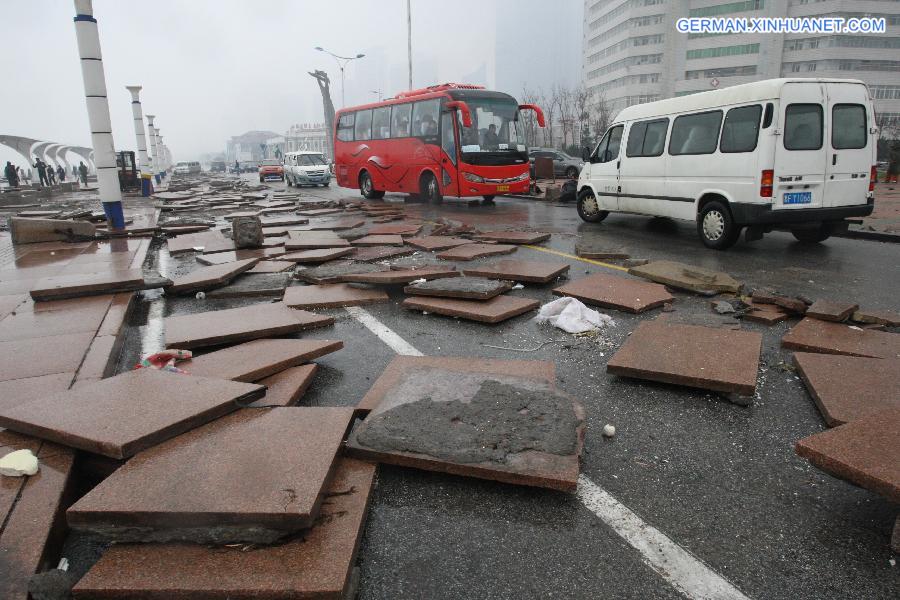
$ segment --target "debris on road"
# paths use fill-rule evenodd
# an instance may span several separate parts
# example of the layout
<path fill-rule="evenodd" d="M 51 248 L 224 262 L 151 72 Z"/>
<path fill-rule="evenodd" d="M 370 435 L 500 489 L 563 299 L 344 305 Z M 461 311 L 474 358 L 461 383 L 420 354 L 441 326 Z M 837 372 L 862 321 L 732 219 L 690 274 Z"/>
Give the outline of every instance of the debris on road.
<path fill-rule="evenodd" d="M 477 300 L 487 300 L 506 292 L 512 288 L 512 282 L 467 276 L 452 278 L 434 279 L 430 281 L 412 282 L 404 288 L 404 292 L 409 295 L 418 295 Z"/>
<path fill-rule="evenodd" d="M 479 240 L 496 242 L 502 244 L 536 244 L 550 239 L 551 234 L 547 233 L 524 231 L 486 231 L 474 235 L 473 237 Z"/>
<path fill-rule="evenodd" d="M 227 379 L 244 382 L 256 382 L 292 367 L 298 366 L 336 351 L 343 348 L 343 342 L 334 340 L 264 339 L 260 339 L 207 353 L 182 363 L 181 368 L 189 374 L 203 377 Z"/>
<path fill-rule="evenodd" d="M 611 424 L 607 424 L 603 426 L 602 434 L 604 437 L 611 438 L 615 436 L 616 432 L 616 428 Z"/>
<path fill-rule="evenodd" d="M 476 266 L 464 267 L 464 275 L 533 283 L 548 283 L 566 274 L 571 266 L 565 263 L 505 259 L 493 264 Z"/>
<path fill-rule="evenodd" d="M 292 308 L 315 309 L 365 305 L 388 302 L 390 297 L 381 289 L 364 289 L 343 283 L 335 284 L 296 286 L 288 288 L 285 292 L 283 302 Z"/>
<path fill-rule="evenodd" d="M 517 250 L 517 245 L 472 243 L 458 246 L 442 251 L 437 254 L 438 258 L 444 260 L 451 260 L 468 261 L 491 256 L 510 254 Z"/>
<path fill-rule="evenodd" d="M 348 282 L 393 285 L 410 283 L 415 280 L 420 279 L 430 280 L 444 278 L 459 277 L 463 274 L 454 266 L 438 265 L 425 265 L 415 268 L 408 268 L 398 267 L 378 269 L 372 269 L 345 275 L 341 281 Z M 374 265 L 359 265 L 365 267 Z"/>
<path fill-rule="evenodd" d="M 740 292 L 742 284 L 726 273 L 666 260 L 656 260 L 643 265 L 630 267 L 629 274 L 671 287 L 705 295 L 714 295 L 718 293 L 731 293 L 736 294 Z"/>
<path fill-rule="evenodd" d="M 892 333 L 869 330 L 805 317 L 782 338 L 782 348 L 798 351 L 892 359 L 900 358 L 900 335 Z"/>
<path fill-rule="evenodd" d="M 232 220 L 232 235 L 236 249 L 255 248 L 262 246 L 265 237 L 263 231 L 261 222 L 258 216 L 240 216 Z"/>
<path fill-rule="evenodd" d="M 816 301 L 806 309 L 806 316 L 832 322 L 841 322 L 846 321 L 859 308 L 858 304 L 854 304 L 847 302 L 839 302 L 821 299 Z"/>
<path fill-rule="evenodd" d="M 571 297 L 563 297 L 545 304 L 540 307 L 538 314 L 534 320 L 539 323 L 547 322 L 564 331 L 575 334 L 615 325 L 614 320 L 608 316 L 585 306 L 581 301 Z"/>
<path fill-rule="evenodd" d="M 163 287 L 166 293 L 177 294 L 188 294 L 200 291 L 204 291 L 226 285 L 242 273 L 246 272 L 255 267 L 260 260 L 256 258 L 252 258 L 233 262 L 199 268 L 186 275 L 174 278 L 169 285 Z"/>
<path fill-rule="evenodd" d="M 661 285 L 603 273 L 599 273 L 571 281 L 553 290 L 554 294 L 561 296 L 572 296 L 587 304 L 616 309 L 627 312 L 640 313 L 674 301 L 674 297 Z"/>
<path fill-rule="evenodd" d="M 404 308 L 492 324 L 498 323 L 538 308 L 540 303 L 535 300 L 506 295 L 500 295 L 487 300 L 469 300 L 450 298 L 426 297 L 427 296 L 406 298 L 401 304 Z"/>
<path fill-rule="evenodd" d="M 92 223 L 84 221 L 13 217 L 8 220 L 13 244 L 27 244 L 43 242 L 64 241 L 76 241 L 82 239 L 93 239 L 96 234 L 96 228 Z"/>
<path fill-rule="evenodd" d="M 894 311 L 882 310 L 867 310 L 861 309 L 854 312 L 851 316 L 851 320 L 858 323 L 871 324 L 877 324 L 895 327 L 900 327 L 900 313 Z"/>

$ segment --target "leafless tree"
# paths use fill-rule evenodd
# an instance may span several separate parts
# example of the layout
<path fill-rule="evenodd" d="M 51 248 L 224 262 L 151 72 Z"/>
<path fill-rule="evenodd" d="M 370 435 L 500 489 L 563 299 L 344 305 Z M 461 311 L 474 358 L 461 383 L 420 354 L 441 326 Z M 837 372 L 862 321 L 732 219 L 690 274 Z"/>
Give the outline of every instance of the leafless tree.
<path fill-rule="evenodd" d="M 603 136 L 610 124 L 612 117 L 610 106 L 602 92 L 596 95 L 590 112 L 591 116 L 590 120 L 593 127 L 595 140 L 599 140 Z"/>
<path fill-rule="evenodd" d="M 561 127 L 561 142 L 562 148 L 566 148 L 570 133 L 572 133 L 571 139 L 574 144 L 574 111 L 575 113 L 574 96 L 572 90 L 564 85 L 558 84 L 554 86 L 554 94 Z"/>
<path fill-rule="evenodd" d="M 556 111 L 557 103 L 556 88 L 555 86 L 550 89 L 549 94 L 545 94 L 541 89 L 539 93 L 540 101 L 540 105 L 545 115 L 546 124 L 543 130 L 543 141 L 545 147 L 554 147 L 554 125 L 556 121 Z"/>
<path fill-rule="evenodd" d="M 523 127 L 527 146 L 533 147 L 538 145 L 537 133 L 538 125 L 534 111 L 525 111 L 520 114 L 523 123 Z M 527 85 L 523 85 L 522 96 L 522 103 L 527 104 L 536 104 L 542 107 L 541 99 L 535 91 L 527 87 Z"/>
<path fill-rule="evenodd" d="M 582 84 L 574 90 L 575 115 L 576 115 L 578 126 L 578 138 L 577 145 L 582 148 L 591 144 L 590 125 L 590 109 L 593 103 L 593 92 Z"/>

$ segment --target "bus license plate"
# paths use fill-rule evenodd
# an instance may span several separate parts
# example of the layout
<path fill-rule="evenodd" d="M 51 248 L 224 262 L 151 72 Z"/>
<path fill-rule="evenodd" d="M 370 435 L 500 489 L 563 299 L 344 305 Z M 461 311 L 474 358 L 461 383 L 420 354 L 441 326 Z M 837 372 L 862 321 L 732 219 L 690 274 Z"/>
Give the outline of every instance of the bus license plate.
<path fill-rule="evenodd" d="M 497 192 L 506 192 L 510 190 L 510 186 L 508 185 L 499 185 L 495 188 Z"/>
<path fill-rule="evenodd" d="M 785 193 L 783 197 L 783 205 L 806 204 L 811 203 L 812 197 L 812 192 L 795 192 L 793 193 Z"/>

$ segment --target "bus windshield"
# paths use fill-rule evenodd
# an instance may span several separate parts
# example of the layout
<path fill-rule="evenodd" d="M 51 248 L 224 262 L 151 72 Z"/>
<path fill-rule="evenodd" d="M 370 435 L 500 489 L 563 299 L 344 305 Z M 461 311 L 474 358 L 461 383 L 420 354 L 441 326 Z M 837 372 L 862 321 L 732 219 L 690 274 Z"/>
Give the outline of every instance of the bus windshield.
<path fill-rule="evenodd" d="M 471 112 L 472 128 L 463 127 L 461 113 L 458 117 L 461 135 L 460 148 L 463 155 L 472 155 L 478 153 L 485 153 L 505 155 L 513 153 L 525 153 L 526 149 L 523 128 L 519 118 L 518 106 L 513 99 L 472 98 L 465 100 Z M 463 158 L 469 163 L 472 156 Z"/>

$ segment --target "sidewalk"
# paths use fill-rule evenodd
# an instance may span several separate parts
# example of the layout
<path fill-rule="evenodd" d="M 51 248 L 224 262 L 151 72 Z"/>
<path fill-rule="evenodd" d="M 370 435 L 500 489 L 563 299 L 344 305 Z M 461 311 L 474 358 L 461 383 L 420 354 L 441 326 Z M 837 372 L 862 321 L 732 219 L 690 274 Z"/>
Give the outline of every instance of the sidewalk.
<path fill-rule="evenodd" d="M 877 183 L 875 189 L 875 208 L 871 216 L 863 218 L 862 225 L 852 225 L 846 234 L 841 234 L 841 237 L 900 243 L 900 184 Z"/>

